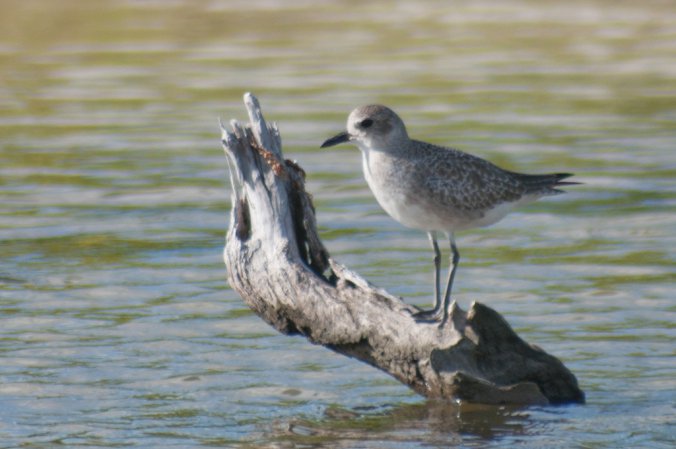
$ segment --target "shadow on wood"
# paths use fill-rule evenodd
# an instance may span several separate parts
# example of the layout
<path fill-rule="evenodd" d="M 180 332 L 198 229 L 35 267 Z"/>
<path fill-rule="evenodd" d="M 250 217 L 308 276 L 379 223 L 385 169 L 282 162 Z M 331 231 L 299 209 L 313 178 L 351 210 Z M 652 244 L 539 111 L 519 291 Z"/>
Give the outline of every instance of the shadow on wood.
<path fill-rule="evenodd" d="M 523 341 L 497 312 L 480 303 L 473 303 L 468 313 L 453 304 L 449 321 L 440 329 L 436 323 L 417 323 L 412 316 L 419 310 L 369 283 L 331 258 L 318 236 L 311 197 L 304 189 L 305 173 L 297 164 L 283 159 L 280 134 L 275 124 L 269 125 L 264 121 L 257 98 L 248 93 L 243 96 L 251 123 L 245 127 L 233 120 L 229 131 L 222 127 L 222 140 L 229 163 L 232 186 L 232 212 L 224 253 L 230 284 L 262 319 L 284 334 L 299 334 L 338 353 L 358 359 L 386 372 L 423 396 L 490 404 L 552 404 L 584 401 L 584 394 L 578 387 L 576 378 L 558 359 Z"/>

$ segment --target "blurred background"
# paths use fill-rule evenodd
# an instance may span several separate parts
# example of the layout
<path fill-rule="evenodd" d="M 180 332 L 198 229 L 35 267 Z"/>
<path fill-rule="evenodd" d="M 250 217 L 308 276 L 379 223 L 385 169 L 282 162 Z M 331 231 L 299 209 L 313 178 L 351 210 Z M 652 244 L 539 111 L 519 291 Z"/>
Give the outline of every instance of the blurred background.
<path fill-rule="evenodd" d="M 676 221 L 676 7 L 672 1 L 376 1 L 0 0 L 0 447 L 66 447 L 499 447 L 672 448 L 676 404 L 674 256 Z M 280 336 L 250 312 L 228 285 L 221 255 L 229 215 L 229 183 L 216 118 L 246 120 L 241 94 L 249 90 L 259 98 L 267 118 L 280 124 L 285 154 L 306 169 L 322 236 L 332 255 L 376 284 L 422 307 L 432 303 L 432 261 L 425 234 L 401 227 L 380 209 L 362 177 L 359 151 L 347 146 L 318 150 L 320 143 L 342 129 L 350 109 L 373 101 L 389 105 L 404 118 L 413 137 L 463 149 L 510 169 L 527 172 L 571 171 L 583 185 L 519 210 L 491 228 L 458 234 L 463 260 L 455 284 L 455 297 L 464 308 L 477 299 L 500 311 L 522 337 L 560 358 L 575 373 L 588 398 L 586 406 L 516 409 L 430 403 L 379 371 L 296 338 Z"/>

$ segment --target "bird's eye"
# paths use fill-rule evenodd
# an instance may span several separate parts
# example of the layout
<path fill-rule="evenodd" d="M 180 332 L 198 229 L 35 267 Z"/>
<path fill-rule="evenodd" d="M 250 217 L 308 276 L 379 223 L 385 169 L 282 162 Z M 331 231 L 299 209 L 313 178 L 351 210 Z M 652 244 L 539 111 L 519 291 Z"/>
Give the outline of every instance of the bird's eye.
<path fill-rule="evenodd" d="M 364 119 L 360 124 L 362 128 L 368 128 L 373 125 L 373 120 L 371 119 Z"/>

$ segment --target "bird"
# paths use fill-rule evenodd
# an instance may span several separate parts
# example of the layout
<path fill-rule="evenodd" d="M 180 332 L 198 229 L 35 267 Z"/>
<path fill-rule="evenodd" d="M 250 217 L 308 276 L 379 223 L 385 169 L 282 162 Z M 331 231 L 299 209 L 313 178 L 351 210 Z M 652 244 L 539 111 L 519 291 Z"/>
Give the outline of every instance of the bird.
<path fill-rule="evenodd" d="M 516 207 L 532 202 L 544 196 L 564 193 L 559 187 L 580 183 L 563 180 L 574 175 L 570 173 L 526 174 L 505 170 L 486 160 L 454 148 L 445 147 L 410 138 L 403 120 L 389 107 L 376 103 L 355 108 L 348 116 L 346 130 L 322 142 L 321 149 L 349 142 L 355 144 L 361 150 L 363 173 L 368 185 L 380 206 L 395 220 L 407 227 L 426 232 L 434 253 L 434 289 L 435 301 L 433 309 L 420 311 L 415 314 L 416 321 L 439 322 L 441 328 L 447 322 L 453 284 L 460 259 L 455 237 L 455 232 L 492 225 L 503 218 Z M 440 270 L 441 254 L 438 243 L 438 233 L 445 233 L 450 243 L 450 265 L 443 296 L 440 290 Z"/>

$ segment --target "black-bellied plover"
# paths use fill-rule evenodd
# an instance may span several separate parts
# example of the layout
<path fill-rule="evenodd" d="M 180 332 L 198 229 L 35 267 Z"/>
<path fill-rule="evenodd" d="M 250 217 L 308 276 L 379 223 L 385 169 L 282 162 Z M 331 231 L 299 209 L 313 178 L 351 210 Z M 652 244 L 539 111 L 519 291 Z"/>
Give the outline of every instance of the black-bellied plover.
<path fill-rule="evenodd" d="M 561 181 L 573 175 L 566 173 L 530 175 L 504 170 L 485 160 L 458 150 L 439 146 L 409 138 L 405 125 L 395 112 L 383 105 L 366 105 L 353 110 L 347 119 L 347 130 L 325 141 L 320 147 L 324 148 L 346 142 L 354 142 L 362 152 L 364 175 L 369 186 L 380 205 L 394 219 L 408 227 L 426 231 L 434 252 L 435 276 L 435 304 L 433 309 L 416 314 L 416 318 L 440 320 L 443 327 L 447 319 L 453 283 L 459 260 L 454 233 L 463 230 L 491 225 L 501 219 L 517 206 L 534 201 L 543 196 L 563 193 L 558 187 L 578 183 Z M 437 232 L 444 232 L 450 240 L 451 260 L 443 301 L 440 295 L 440 252 L 437 241 Z"/>

